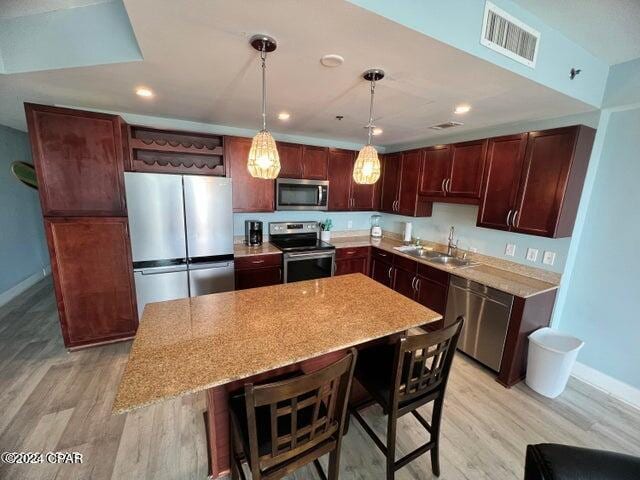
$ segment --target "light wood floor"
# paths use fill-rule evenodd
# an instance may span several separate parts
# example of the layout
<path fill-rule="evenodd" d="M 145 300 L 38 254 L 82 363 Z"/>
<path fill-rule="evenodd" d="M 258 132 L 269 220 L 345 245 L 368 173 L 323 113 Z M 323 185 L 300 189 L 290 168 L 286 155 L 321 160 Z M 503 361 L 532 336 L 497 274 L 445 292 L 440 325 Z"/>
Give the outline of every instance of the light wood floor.
<path fill-rule="evenodd" d="M 0 465 L 0 479 L 206 479 L 207 462 L 203 421 L 204 399 L 200 394 L 156 405 L 128 415 L 112 416 L 110 409 L 131 344 L 122 343 L 70 353 L 63 349 L 50 281 L 44 280 L 22 296 L 0 309 L 0 451 L 79 451 L 85 456 L 83 465 Z M 629 407 L 574 379 L 564 394 L 554 401 L 539 396 L 522 384 L 508 390 L 498 385 L 489 373 L 460 354 L 454 362 L 445 406 L 441 444 L 441 479 L 522 479 L 525 446 L 530 443 L 553 442 L 593 447 L 640 455 L 640 412 Z M 376 479 L 385 477 L 383 457 L 355 421 L 343 444 L 341 479 Z M 410 415 L 402 419 L 398 431 L 399 455 L 408 452 L 424 441 L 426 434 Z M 428 458 L 427 454 L 398 472 L 398 480 L 432 478 Z M 377 406 L 363 412 L 384 438 L 385 420 Z M 316 474 L 310 468 L 296 472 L 295 479 L 316 479 Z"/>

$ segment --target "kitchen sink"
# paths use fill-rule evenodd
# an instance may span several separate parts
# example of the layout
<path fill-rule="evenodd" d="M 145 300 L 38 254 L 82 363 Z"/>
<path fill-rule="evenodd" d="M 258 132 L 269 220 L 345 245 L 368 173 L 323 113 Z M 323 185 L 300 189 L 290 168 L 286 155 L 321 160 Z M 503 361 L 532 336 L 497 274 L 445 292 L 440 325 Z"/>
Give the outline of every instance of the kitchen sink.
<path fill-rule="evenodd" d="M 449 265 L 453 267 L 463 267 L 472 265 L 471 260 L 457 258 L 444 253 L 423 249 L 415 248 L 417 249 L 408 249 L 402 252 L 416 258 L 424 259 L 431 262 L 445 265 Z"/>

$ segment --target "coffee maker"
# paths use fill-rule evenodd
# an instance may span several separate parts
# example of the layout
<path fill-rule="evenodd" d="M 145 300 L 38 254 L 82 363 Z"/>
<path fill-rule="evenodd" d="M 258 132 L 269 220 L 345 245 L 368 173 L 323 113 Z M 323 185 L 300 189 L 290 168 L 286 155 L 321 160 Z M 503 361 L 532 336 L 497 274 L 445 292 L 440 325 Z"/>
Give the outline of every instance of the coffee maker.
<path fill-rule="evenodd" d="M 248 246 L 258 246 L 262 245 L 263 239 L 263 222 L 256 220 L 245 220 L 245 244 Z"/>

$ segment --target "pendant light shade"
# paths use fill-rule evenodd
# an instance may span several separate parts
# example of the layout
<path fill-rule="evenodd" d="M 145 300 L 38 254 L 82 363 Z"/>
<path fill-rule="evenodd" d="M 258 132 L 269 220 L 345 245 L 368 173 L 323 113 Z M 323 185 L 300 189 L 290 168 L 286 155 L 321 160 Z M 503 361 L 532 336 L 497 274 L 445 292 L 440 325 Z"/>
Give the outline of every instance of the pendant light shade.
<path fill-rule="evenodd" d="M 280 162 L 279 155 L 277 150 L 275 141 L 270 133 L 266 130 L 262 130 L 254 136 L 249 153 L 247 166 L 249 172 L 253 177 L 265 179 L 274 179 L 278 176 L 281 167 Z"/>
<path fill-rule="evenodd" d="M 376 149 L 371 145 L 372 133 L 375 126 L 373 123 L 373 108 L 375 89 L 375 82 L 384 77 L 384 72 L 379 69 L 370 69 L 363 74 L 363 78 L 370 82 L 370 106 L 369 121 L 366 127 L 368 130 L 368 143 L 360 150 L 353 169 L 353 178 L 356 183 L 361 184 L 373 184 L 377 182 L 380 177 L 381 171 L 380 161 Z"/>
<path fill-rule="evenodd" d="M 260 52 L 262 75 L 262 129 L 254 136 L 248 156 L 247 167 L 250 175 L 256 178 L 271 180 L 277 178 L 281 168 L 279 156 L 275 141 L 266 127 L 266 53 L 276 50 L 276 40 L 266 35 L 255 35 L 249 40 L 252 47 Z"/>
<path fill-rule="evenodd" d="M 361 184 L 372 184 L 376 183 L 380 176 L 381 172 L 380 159 L 379 161 L 377 150 L 371 145 L 365 145 L 359 152 L 353 170 L 353 177 L 356 183 Z"/>

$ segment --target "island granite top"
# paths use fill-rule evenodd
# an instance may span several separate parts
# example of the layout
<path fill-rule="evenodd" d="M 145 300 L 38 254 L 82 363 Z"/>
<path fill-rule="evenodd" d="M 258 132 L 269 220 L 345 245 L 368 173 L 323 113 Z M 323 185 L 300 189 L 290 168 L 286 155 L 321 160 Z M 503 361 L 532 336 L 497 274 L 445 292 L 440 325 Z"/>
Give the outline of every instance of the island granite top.
<path fill-rule="evenodd" d="M 145 309 L 113 406 L 114 413 L 123 413 L 164 400 L 196 392 L 380 338 L 439 320 L 443 317 L 360 273 L 341 276 L 148 304 Z"/>

